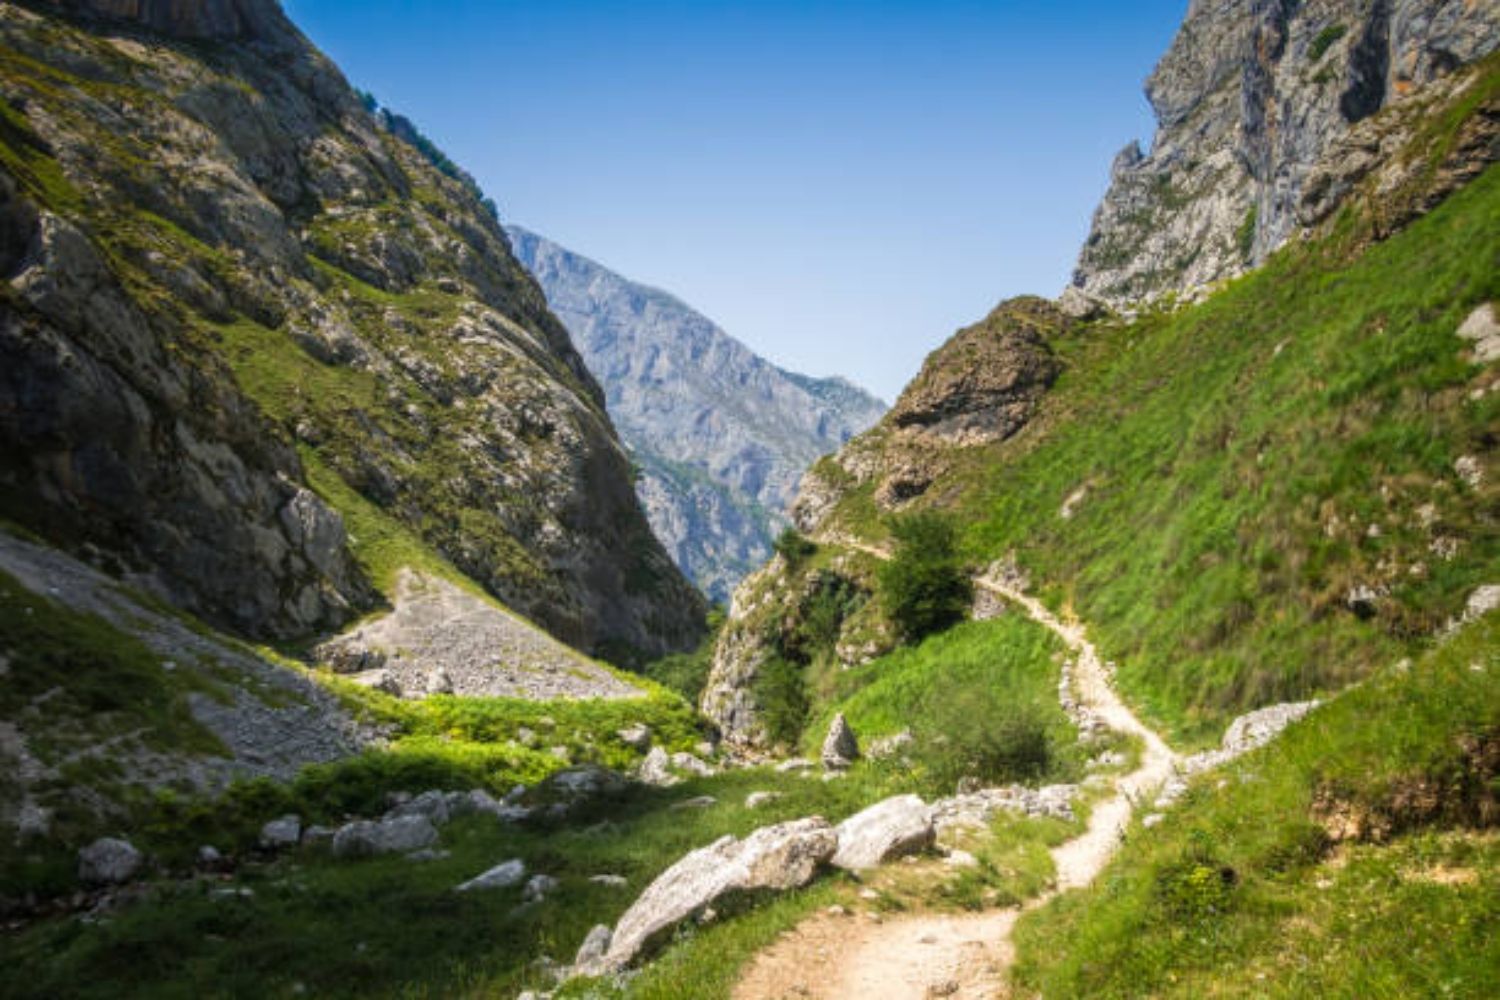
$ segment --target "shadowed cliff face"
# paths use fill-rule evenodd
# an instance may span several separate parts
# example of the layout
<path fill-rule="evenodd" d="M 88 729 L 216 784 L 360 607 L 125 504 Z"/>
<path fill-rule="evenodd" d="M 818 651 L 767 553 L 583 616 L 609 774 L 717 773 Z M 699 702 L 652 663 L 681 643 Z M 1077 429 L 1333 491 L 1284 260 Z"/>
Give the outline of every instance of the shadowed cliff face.
<path fill-rule="evenodd" d="M 338 73 L 268 1 L 124 2 L 0 5 L 0 267 L 6 279 L 0 310 L 0 512 L 57 542 L 86 550 L 209 619 L 255 635 L 292 636 L 329 627 L 372 603 L 373 591 L 351 555 L 383 540 L 382 529 L 344 526 L 351 513 L 377 508 L 500 597 L 571 644 L 652 653 L 692 645 L 701 630 L 702 603 L 653 538 L 632 492 L 628 464 L 604 410 L 602 393 L 470 182 L 443 172 L 372 116 Z"/>
<path fill-rule="evenodd" d="M 1195 0 L 1178 35 L 1145 86 L 1160 125 L 1148 155 L 1133 142 L 1114 162 L 1109 190 L 1095 215 L 1091 233 L 1080 254 L 1072 285 L 1088 295 L 1116 305 L 1196 289 L 1256 266 L 1303 227 L 1327 217 L 1338 205 L 1319 190 L 1314 212 L 1304 203 L 1310 180 L 1342 171 L 1354 127 L 1389 106 L 1422 99 L 1424 87 L 1493 51 L 1500 42 L 1500 7 L 1468 0 L 1214 0 Z M 1391 148 L 1403 145 L 1414 133 L 1384 137 Z"/>

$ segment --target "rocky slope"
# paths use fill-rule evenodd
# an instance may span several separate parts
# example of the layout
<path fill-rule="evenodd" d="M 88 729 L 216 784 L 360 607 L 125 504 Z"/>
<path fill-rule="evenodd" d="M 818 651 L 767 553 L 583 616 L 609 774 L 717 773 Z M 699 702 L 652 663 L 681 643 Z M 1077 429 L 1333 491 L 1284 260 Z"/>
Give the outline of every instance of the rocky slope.
<path fill-rule="evenodd" d="M 1006 441 L 1026 426 L 1063 368 L 1049 345 L 1049 339 L 1066 333 L 1075 323 L 1053 304 L 1037 297 L 1004 302 L 982 321 L 959 332 L 926 359 L 921 371 L 879 423 L 837 452 L 818 461 L 805 475 L 791 513 L 798 530 L 823 539 L 844 529 L 829 522 L 834 512 L 857 494 L 862 514 L 872 518 L 906 510 L 925 496 L 936 481 L 977 449 Z M 846 666 L 865 662 L 890 649 L 894 638 L 875 601 L 874 559 L 855 548 L 812 566 L 792 566 L 781 556 L 747 580 L 736 593 L 729 618 L 719 640 L 701 708 L 733 742 L 759 745 L 767 738 L 759 717 L 756 690 L 762 667 L 774 657 L 787 654 L 788 641 L 816 612 L 822 594 L 845 594 L 835 647 L 837 659 Z"/>
<path fill-rule="evenodd" d="M 461 171 L 443 170 L 367 107 L 270 0 L 118 3 L 107 0 L 0 5 L 0 453 L 0 513 L 221 625 L 255 637 L 292 637 L 328 629 L 370 607 L 395 575 L 375 552 L 389 531 L 345 527 L 353 509 L 376 510 L 567 643 L 627 656 L 687 647 L 701 634 L 702 603 L 653 538 L 631 488 L 628 463 L 605 412 L 603 395 L 533 281 L 513 258 L 504 232 Z"/>
<path fill-rule="evenodd" d="M 655 531 L 684 570 L 716 601 L 724 601 L 746 572 L 769 557 L 772 537 L 787 524 L 786 514 L 803 469 L 879 419 L 884 408 L 880 401 L 840 378 L 815 379 L 782 370 L 761 358 L 682 302 L 664 292 L 626 280 L 592 261 L 514 225 L 508 228 L 519 260 L 533 273 L 605 391 L 608 409 L 640 470 L 637 488 Z"/>
<path fill-rule="evenodd" d="M 1178 34 L 1145 86 L 1159 125 L 1149 153 L 1133 142 L 1115 158 L 1110 185 L 1079 258 L 1072 288 L 1116 306 L 1192 290 L 1255 267 L 1296 234 L 1327 219 L 1364 175 L 1418 135 L 1424 115 L 1385 115 L 1377 127 L 1367 123 L 1382 109 L 1428 100 L 1423 88 L 1493 51 L 1500 42 L 1500 5 L 1472 0 L 1194 0 Z"/>

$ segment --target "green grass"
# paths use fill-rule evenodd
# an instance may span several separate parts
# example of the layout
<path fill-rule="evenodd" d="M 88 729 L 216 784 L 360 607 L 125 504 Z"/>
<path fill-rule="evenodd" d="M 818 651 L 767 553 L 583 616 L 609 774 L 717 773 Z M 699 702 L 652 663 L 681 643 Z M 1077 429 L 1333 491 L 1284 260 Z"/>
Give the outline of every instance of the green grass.
<path fill-rule="evenodd" d="M 35 891 L 47 894 L 69 891 L 73 882 L 71 854 L 58 846 L 95 830 L 100 821 L 94 801 L 109 802 L 116 813 L 145 795 L 142 789 L 128 784 L 122 768 L 109 752 L 96 752 L 102 742 L 121 739 L 120 753 L 145 751 L 185 755 L 221 755 L 225 750 L 217 738 L 193 719 L 186 696 L 193 691 L 218 697 L 220 690 L 193 670 L 164 671 L 159 658 L 137 639 L 92 616 L 77 613 L 27 589 L 0 572 L 0 655 L 6 666 L 0 689 L 0 718 L 15 720 L 26 737 L 28 753 L 58 773 L 31 788 L 38 802 L 53 813 L 52 832 L 48 841 L 20 843 L 9 837 L 0 840 L 0 896 Z M 8 776 L 0 779 L 0 794 L 17 803 L 21 786 Z"/>
<path fill-rule="evenodd" d="M 417 865 L 400 858 L 341 863 L 312 853 L 244 866 L 233 884 L 254 890 L 249 899 L 214 900 L 205 896 L 216 880 L 161 884 L 149 898 L 94 926 L 67 919 L 46 922 L 4 939 L 0 991 L 7 996 L 289 996 L 298 982 L 316 996 L 512 995 L 522 987 L 545 985 L 531 960 L 543 954 L 567 961 L 593 923 L 612 923 L 652 878 L 680 856 L 727 833 L 743 834 L 760 825 L 816 813 L 836 820 L 900 785 L 899 775 L 863 767 L 847 779 L 831 783 L 762 771 L 738 771 L 665 790 L 639 789 L 601 814 L 560 825 L 508 826 L 480 816 L 447 826 L 442 843 L 454 853 L 446 860 Z M 531 869 L 561 878 L 561 890 L 539 907 L 520 907 L 520 889 L 456 896 L 451 887 L 508 857 L 523 857 Z M 746 793 L 780 789 L 785 797 L 754 812 L 742 807 Z M 703 794 L 715 795 L 720 804 L 705 810 L 670 810 L 670 802 Z M 768 912 L 753 911 L 747 929 L 809 902 L 794 897 Z M 591 884 L 588 877 L 609 872 L 630 880 L 625 890 Z"/>
<path fill-rule="evenodd" d="M 1119 661 L 1125 691 L 1179 740 L 1209 742 L 1228 718 L 1252 706 L 1338 689 L 1455 614 L 1470 590 L 1500 570 L 1500 541 L 1486 512 L 1495 488 L 1471 489 L 1453 471 L 1460 454 L 1485 454 L 1485 440 L 1500 419 L 1500 400 L 1467 396 L 1475 372 L 1452 333 L 1475 304 L 1500 297 L 1500 174 L 1493 169 L 1412 228 L 1342 267 L 1331 248 L 1293 248 L 1203 305 L 1126 325 L 1101 324 L 1058 344 L 1070 364 L 1033 431 L 958 474 L 970 484 L 961 508 L 975 516 L 968 547 L 979 562 L 1015 549 L 1054 603 L 1072 603 L 1108 656 Z M 1389 585 L 1392 598 L 1367 622 L 1343 606 L 1348 589 L 1365 582 Z M 1056 514 L 1064 498 L 1086 483 L 1089 493 L 1070 520 Z M 1460 555 L 1447 561 L 1430 550 L 1439 535 L 1459 541 Z M 1433 503 L 1437 524 L 1425 527 L 1417 510 Z"/>
<path fill-rule="evenodd" d="M 1071 772 L 1076 735 L 1057 701 L 1059 643 L 1048 631 L 1015 613 L 988 621 L 967 623 L 860 667 L 841 672 L 831 698 L 819 710 L 808 730 L 803 749 L 815 754 L 835 712 L 843 712 L 862 742 L 910 728 L 917 742 L 913 761 L 935 782 L 952 778 L 952 759 L 972 749 L 963 737 L 981 737 L 967 723 L 1006 717 L 1021 711 L 1043 723 L 1053 765 L 1045 773 L 1056 775 Z M 951 784 L 940 788 L 951 793 Z"/>
<path fill-rule="evenodd" d="M 1311 715 L 1262 751 L 1198 780 L 1188 797 L 1149 833 L 1133 825 L 1123 850 L 1092 888 L 1058 899 L 1019 924 L 1017 979 L 1025 994 L 1049 997 L 1306 997 L 1493 996 L 1500 959 L 1500 841 L 1493 830 L 1497 815 L 1494 749 L 1500 733 L 1500 618 L 1495 614 L 1408 666 L 1392 665 Z M 1381 840 L 1334 844 L 1320 820 L 1340 809 L 1386 831 Z"/>

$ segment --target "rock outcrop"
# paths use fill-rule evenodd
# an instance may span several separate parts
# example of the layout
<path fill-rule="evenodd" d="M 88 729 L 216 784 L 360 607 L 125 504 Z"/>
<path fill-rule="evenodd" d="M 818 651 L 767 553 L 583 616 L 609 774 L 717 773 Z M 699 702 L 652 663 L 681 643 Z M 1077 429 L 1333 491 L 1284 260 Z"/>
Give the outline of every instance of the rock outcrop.
<path fill-rule="evenodd" d="M 500 598 L 570 644 L 627 658 L 689 647 L 701 636 L 703 605 L 652 535 L 631 487 L 629 463 L 605 412 L 603 395 L 472 182 L 395 115 L 375 114 L 269 0 L 37 0 L 0 6 L 0 273 L 7 290 L 0 312 L 0 514 L 115 569 L 210 622 L 256 638 L 298 636 L 329 629 L 371 607 L 376 595 L 354 561 L 342 516 L 355 510 L 405 528 Z"/>
<path fill-rule="evenodd" d="M 745 573 L 768 558 L 774 534 L 782 528 L 800 476 L 809 464 L 875 423 L 885 409 L 880 401 L 839 378 L 815 379 L 782 370 L 756 355 L 696 311 L 669 294 L 630 281 L 529 231 L 508 226 L 518 259 L 529 268 L 605 390 L 609 412 L 640 470 L 636 486 L 654 529 L 683 570 L 715 601 L 724 602 Z"/>
<path fill-rule="evenodd" d="M 1110 185 L 1080 256 L 1072 284 L 1088 296 L 1118 305 L 1194 290 L 1258 265 L 1303 227 L 1329 217 L 1357 180 L 1416 135 L 1423 116 L 1388 117 L 1375 129 L 1362 125 L 1385 108 L 1425 100 L 1424 87 L 1491 53 L 1500 42 L 1500 6 L 1471 0 L 1252 0 L 1234 3 L 1194 0 L 1178 34 L 1145 86 L 1159 125 L 1149 153 L 1133 142 L 1114 160 Z M 1491 142 L 1468 151 L 1479 165 L 1500 155 Z"/>

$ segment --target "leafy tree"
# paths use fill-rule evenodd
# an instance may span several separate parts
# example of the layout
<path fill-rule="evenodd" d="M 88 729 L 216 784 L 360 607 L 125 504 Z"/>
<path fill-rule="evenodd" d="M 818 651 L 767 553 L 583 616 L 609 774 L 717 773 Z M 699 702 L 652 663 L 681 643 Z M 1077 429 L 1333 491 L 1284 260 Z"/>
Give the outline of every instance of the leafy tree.
<path fill-rule="evenodd" d="M 881 593 L 886 612 L 896 625 L 904 641 L 914 643 L 926 636 L 943 630 L 963 620 L 972 602 L 973 586 L 957 550 L 955 529 L 950 519 L 934 512 L 919 512 L 892 519 L 891 530 L 899 545 L 894 557 L 881 568 L 879 577 Z"/>

